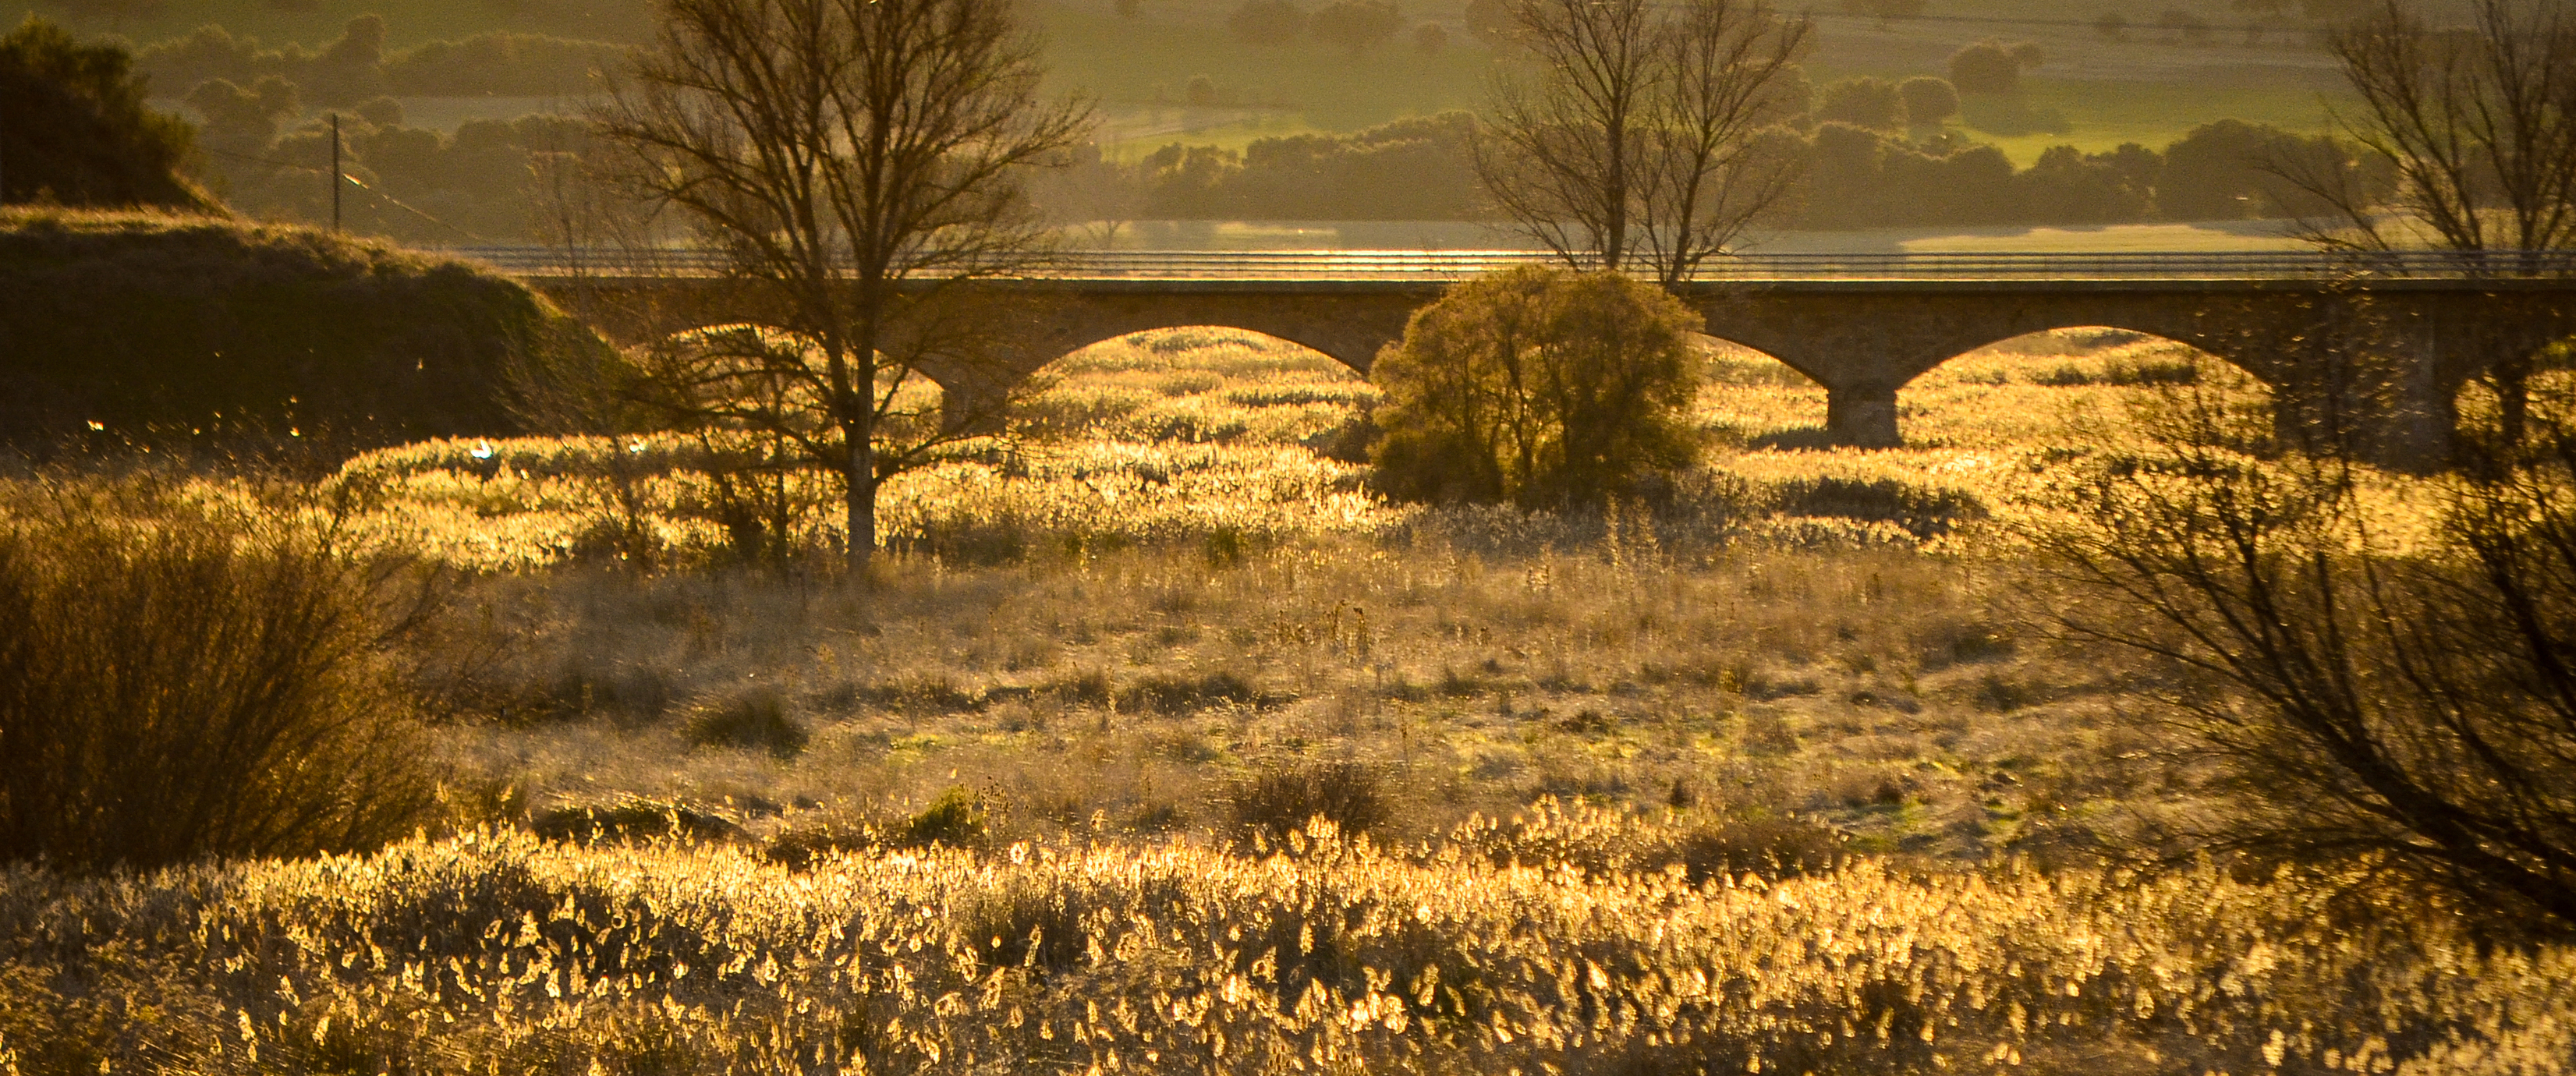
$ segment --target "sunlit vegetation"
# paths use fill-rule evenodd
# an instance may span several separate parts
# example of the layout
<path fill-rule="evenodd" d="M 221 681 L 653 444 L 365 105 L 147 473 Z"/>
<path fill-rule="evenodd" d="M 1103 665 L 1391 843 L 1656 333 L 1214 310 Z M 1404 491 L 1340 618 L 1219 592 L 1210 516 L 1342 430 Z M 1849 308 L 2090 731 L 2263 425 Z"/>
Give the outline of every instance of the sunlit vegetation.
<path fill-rule="evenodd" d="M 1933 370 L 1902 395 L 1908 450 L 1815 449 L 1822 394 L 1777 361 L 1711 342 L 1694 420 L 1709 449 L 1668 491 L 1569 515 L 1390 503 L 1356 460 L 1377 390 L 1324 356 L 1238 330 L 1187 327 L 1108 340 L 1055 363 L 1014 427 L 888 487 L 877 578 L 836 577 L 830 498 L 801 475 L 733 472 L 751 454 L 717 436 L 432 441 L 359 456 L 298 499 L 210 474 L 171 487 L 179 501 L 338 535 L 350 550 L 452 573 L 393 655 L 439 779 L 407 840 L 348 858 L 217 861 L 164 874 L 79 880 L 43 863 L 0 878 L 0 1071 L 808 1071 L 1502 1071 L 2565 1072 L 2568 950 L 2349 857 L 2161 859 L 2154 833 L 2227 824 L 2245 792 L 2150 708 L 2163 674 L 2053 630 L 2066 590 L 2018 542 L 2065 508 L 2051 482 L 2150 448 L 2135 417 L 2186 402 L 2257 416 L 2261 386 L 2176 344 L 2106 329 L 2071 329 L 1998 343 Z M 743 546 L 736 523 L 780 496 L 798 523 L 784 546 Z M 2365 474 L 2385 517 L 2420 522 L 2426 483 Z"/>
<path fill-rule="evenodd" d="M 396 847 L 359 859 L 199 868 L 131 882 L 65 886 L 25 872 L 0 879 L 0 914 L 16 922 L 0 977 L 0 1065 L 21 1072 L 87 1072 L 134 1063 L 161 1071 L 1168 1072 L 1838 1071 L 2153 1072 L 2175 1071 L 2556 1072 L 2570 1050 L 2566 952 L 2483 948 L 2436 917 L 2341 914 L 2308 886 L 2237 881 L 2207 867 L 2148 882 L 2087 871 L 1915 877 L 1868 868 L 1783 881 L 1495 862 L 1515 846 L 1655 836 L 1655 827 L 1576 811 L 1466 829 L 1438 854 L 1383 852 L 1300 836 L 1286 853 L 1251 859 L 1190 847 L 1037 849 L 834 859 L 794 872 L 731 849 L 586 849 L 511 835 Z"/>

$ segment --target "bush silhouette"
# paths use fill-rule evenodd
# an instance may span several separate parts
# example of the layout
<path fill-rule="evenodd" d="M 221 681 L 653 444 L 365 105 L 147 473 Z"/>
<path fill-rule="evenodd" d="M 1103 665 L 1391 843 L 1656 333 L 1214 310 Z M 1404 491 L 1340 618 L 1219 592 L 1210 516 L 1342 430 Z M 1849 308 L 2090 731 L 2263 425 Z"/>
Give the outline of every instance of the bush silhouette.
<path fill-rule="evenodd" d="M 1346 47 L 1355 57 L 1389 38 L 1404 27 L 1404 20 L 1390 0 L 1337 0 L 1314 12 L 1309 21 L 1309 32 L 1319 40 Z"/>
<path fill-rule="evenodd" d="M 193 130 L 181 119 L 145 108 L 145 81 L 133 74 L 132 56 L 119 45 L 81 45 L 65 29 L 33 17 L 0 39 L 0 114 L 10 117 L 0 128 L 0 202 L 46 201 L 68 206 L 157 207 L 194 211 L 220 211 L 217 202 L 178 173 L 192 150 Z"/>
<path fill-rule="evenodd" d="M 368 849 L 409 833 L 434 801 L 434 790 L 390 653 L 384 607 L 400 604 L 400 576 L 346 555 L 330 534 L 270 513 L 222 513 L 183 506 L 175 494 L 145 481 L 20 486 L 0 506 L 0 680 L 0 860 L 35 860 L 75 873 L 160 866 L 211 857 L 290 856 Z"/>
<path fill-rule="evenodd" d="M 1700 369 L 1689 340 L 1701 321 L 1687 307 L 1652 285 L 1615 274 L 1578 274 L 1554 268 L 1523 267 L 1458 286 L 1414 315 L 1401 342 L 1380 354 L 1371 373 L 1387 400 L 1375 415 L 1385 434 L 1373 452 L 1379 482 L 1393 496 L 1421 500 L 1512 501 L 1530 507 L 1587 503 L 1630 493 L 1649 475 L 1686 466 L 1697 447 L 1683 414 L 1696 389 Z"/>
<path fill-rule="evenodd" d="M 1318 816 L 1334 824 L 1345 835 L 1356 836 L 1384 824 L 1392 818 L 1392 806 L 1384 795 L 1378 775 L 1361 763 L 1343 761 L 1287 764 L 1267 768 L 1233 788 L 1226 801 L 1238 833 L 1246 839 L 1257 837 L 1271 847 L 1284 847 L 1290 834 L 1301 831 Z"/>
<path fill-rule="evenodd" d="M 2017 92 L 2025 57 L 2036 59 L 2036 53 L 2019 53 L 1993 41 L 1975 43 L 1957 50 L 1949 59 L 1949 80 L 1959 92 L 1981 94 L 2009 94 Z"/>
<path fill-rule="evenodd" d="M 762 749 L 781 759 L 793 758 L 804 750 L 810 740 L 809 732 L 786 714 L 784 699 L 775 688 L 760 687 L 705 705 L 690 723 L 686 734 L 695 745 Z"/>
<path fill-rule="evenodd" d="M 1819 122 L 1842 122 L 1871 129 L 1892 130 L 1903 128 L 1909 123 L 1908 101 L 1896 85 L 1874 78 L 1865 77 L 1839 81 L 1826 86 L 1813 113 Z"/>

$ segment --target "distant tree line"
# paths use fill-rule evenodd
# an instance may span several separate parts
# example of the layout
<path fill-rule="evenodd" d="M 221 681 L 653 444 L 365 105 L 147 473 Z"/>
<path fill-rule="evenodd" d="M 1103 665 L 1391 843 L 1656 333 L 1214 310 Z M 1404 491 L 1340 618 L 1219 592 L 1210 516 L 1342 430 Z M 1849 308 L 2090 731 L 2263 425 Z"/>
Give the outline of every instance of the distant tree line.
<path fill-rule="evenodd" d="M 1309 134 L 1256 140 L 1240 152 L 1209 146 L 1167 145 L 1131 166 L 1101 165 L 1076 179 L 1133 186 L 1134 217 L 1149 219 L 1214 219 L 1227 218 L 1428 220 L 1473 218 L 1474 172 L 1464 149 L 1475 123 L 1469 113 L 1453 112 L 1401 120 L 1348 135 Z"/>
<path fill-rule="evenodd" d="M 2348 173 L 2359 187 L 2387 191 L 2394 179 L 2389 169 L 2333 140 L 2235 120 L 2204 124 L 2160 150 L 2134 144 L 2092 154 L 2066 145 L 2048 150 L 2028 168 L 2016 168 L 2001 150 L 1945 132 L 1908 127 L 1905 111 L 1916 98 L 1944 101 L 1942 79 L 1918 79 L 1894 86 L 1868 79 L 1826 87 L 1816 111 L 1842 117 L 1776 126 L 1760 137 L 1760 152 L 1790 157 L 1799 179 L 1776 224 L 1808 229 L 2033 224 L 2091 224 L 2291 217 L 2324 212 L 2324 203 L 2277 173 L 2284 159 Z M 1483 220 L 1491 214 L 1480 198 L 1468 145 L 1476 120 L 1465 112 L 1401 120 L 1348 135 L 1304 135 L 1256 140 L 1241 150 L 1172 143 L 1130 164 L 1091 160 L 1040 188 L 1049 208 L 1065 219 L 1234 219 Z"/>
<path fill-rule="evenodd" d="M 1304 36 L 1345 49 L 1355 56 L 1363 55 L 1406 29 L 1407 21 L 1392 0 L 1332 0 L 1311 11 L 1292 0 L 1247 0 L 1228 16 L 1227 26 L 1242 42 L 1269 47 L 1285 46 Z M 1419 51 L 1436 52 L 1446 45 L 1447 34 L 1434 23 L 1416 25 L 1411 42 Z"/>
<path fill-rule="evenodd" d="M 509 32 L 482 33 L 459 41 L 433 41 L 407 50 L 387 52 L 385 21 L 375 14 L 349 20 L 340 38 L 314 49 L 291 43 L 273 48 L 210 24 L 187 36 L 143 46 L 134 64 L 161 92 L 183 94 L 208 81 L 220 79 L 244 85 L 272 76 L 293 84 L 306 104 L 347 107 L 379 96 L 531 96 L 586 95 L 597 91 L 594 72 L 611 69 L 622 60 L 625 45 Z"/>
<path fill-rule="evenodd" d="M 496 33 L 387 53 L 382 19 L 354 18 L 336 42 L 272 48 L 214 27 L 142 49 L 134 69 L 161 87 L 186 86 L 185 99 L 202 119 L 189 169 L 228 204 L 255 215 L 317 221 L 330 218 L 329 128 L 305 115 L 313 105 L 342 110 L 343 218 L 352 228 L 418 243 L 541 238 L 550 193 L 594 147 L 585 123 L 560 115 L 472 121 L 449 133 L 408 126 L 394 95 L 587 93 L 591 72 L 615 63 L 619 45 Z M 2035 47 L 1984 41 L 1953 55 L 1948 78 L 1848 79 L 1816 88 L 1794 67 L 1779 82 L 1778 122 L 1757 137 L 1758 146 L 1799 178 L 1769 224 L 1807 229 L 2034 224 L 2086 224 L 2316 215 L 2332 207 L 2282 176 L 2347 175 L 2338 191 L 2370 205 L 2395 182 L 2380 158 L 2329 140 L 2231 120 L 2204 125 L 2160 150 L 2133 144 L 2100 154 L 2059 146 L 2025 169 L 1945 126 L 1967 101 L 2013 101 L 2021 72 L 2043 60 Z M 1096 148 L 1034 182 L 1039 200 L 1058 220 L 1201 219 L 1485 220 L 1495 216 L 1480 194 L 1471 150 L 1476 118 L 1456 112 L 1398 121 L 1358 132 L 1258 139 L 1242 149 L 1172 143 L 1137 161 L 1106 161 Z"/>
<path fill-rule="evenodd" d="M 581 156 L 598 152 L 589 122 L 573 116 L 531 115 L 512 120 L 471 120 L 447 133 L 408 125 L 397 102 L 382 96 L 340 113 L 341 171 L 351 179 L 340 190 L 344 225 L 354 230 L 419 243 L 525 240 L 549 235 L 543 220 L 558 185 L 571 185 Z M 302 119 L 297 86 L 271 74 L 243 87 L 223 78 L 201 83 L 186 100 L 205 118 L 197 139 L 200 175 L 227 204 L 256 217 L 320 222 L 331 219 L 331 132 L 326 121 Z"/>

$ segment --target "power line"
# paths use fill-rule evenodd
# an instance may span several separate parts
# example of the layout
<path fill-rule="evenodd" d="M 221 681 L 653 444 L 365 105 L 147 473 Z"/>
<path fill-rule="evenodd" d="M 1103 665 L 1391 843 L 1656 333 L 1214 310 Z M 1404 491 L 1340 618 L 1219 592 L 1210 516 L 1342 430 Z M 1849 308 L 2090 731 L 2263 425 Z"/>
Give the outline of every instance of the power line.
<path fill-rule="evenodd" d="M 346 183 L 379 200 L 479 243 L 490 242 L 473 232 L 440 219 L 370 186 L 356 177 L 343 172 L 339 176 Z M 309 165 L 208 147 L 199 147 L 219 156 L 281 168 L 330 175 L 331 170 Z"/>

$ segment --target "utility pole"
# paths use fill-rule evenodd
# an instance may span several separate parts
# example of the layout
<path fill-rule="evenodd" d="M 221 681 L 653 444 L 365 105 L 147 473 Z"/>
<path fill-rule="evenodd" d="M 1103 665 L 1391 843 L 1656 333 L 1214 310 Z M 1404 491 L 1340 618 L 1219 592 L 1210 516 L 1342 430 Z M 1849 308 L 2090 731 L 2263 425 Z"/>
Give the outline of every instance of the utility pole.
<path fill-rule="evenodd" d="M 332 112 L 330 119 L 332 146 L 331 178 L 332 206 L 332 230 L 335 234 L 341 230 L 341 191 L 342 185 L 341 142 L 339 116 Z"/>

